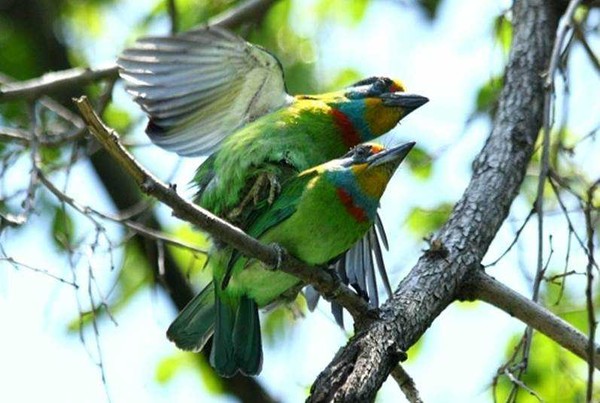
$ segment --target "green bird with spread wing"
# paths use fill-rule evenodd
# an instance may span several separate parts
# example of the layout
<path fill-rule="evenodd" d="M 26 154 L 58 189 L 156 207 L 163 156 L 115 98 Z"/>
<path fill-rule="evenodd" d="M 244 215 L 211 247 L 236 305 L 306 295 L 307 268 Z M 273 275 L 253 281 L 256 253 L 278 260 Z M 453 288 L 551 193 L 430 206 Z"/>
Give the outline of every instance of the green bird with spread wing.
<path fill-rule="evenodd" d="M 395 127 L 400 120 L 427 101 L 426 97 L 406 93 L 402 82 L 384 77 L 373 77 L 362 80 L 342 90 L 318 95 L 291 95 L 287 93 L 281 64 L 272 54 L 223 29 L 210 27 L 168 37 L 149 37 L 140 39 L 119 57 L 120 74 L 126 82 L 126 88 L 150 118 L 146 132 L 155 144 L 184 156 L 210 155 L 197 171 L 194 181 L 198 188 L 196 203 L 246 230 L 260 200 L 274 201 L 284 180 L 312 167 L 342 156 L 352 147 L 380 136 Z M 336 265 L 341 278 L 352 285 L 376 307 L 379 303 L 375 273 L 377 267 L 389 294 L 391 291 L 381 256 L 380 236 L 387 247 L 382 225 L 378 218 L 367 234 Z M 334 315 L 338 323 L 342 323 L 341 307 L 334 305 Z M 317 294 L 309 293 L 309 307 L 315 307 Z"/>

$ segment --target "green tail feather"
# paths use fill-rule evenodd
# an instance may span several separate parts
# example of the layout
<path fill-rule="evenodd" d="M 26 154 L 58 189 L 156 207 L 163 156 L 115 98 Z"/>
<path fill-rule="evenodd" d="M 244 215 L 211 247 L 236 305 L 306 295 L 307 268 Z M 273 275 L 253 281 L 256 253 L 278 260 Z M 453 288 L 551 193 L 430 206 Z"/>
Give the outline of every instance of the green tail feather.
<path fill-rule="evenodd" d="M 262 365 L 262 346 L 257 304 L 247 297 L 243 296 L 238 300 L 225 302 L 217 297 L 216 310 L 216 324 L 210 360 L 211 364 L 220 375 L 226 377 L 231 377 L 239 371 L 246 375 L 256 375 L 260 372 Z"/>
<path fill-rule="evenodd" d="M 234 354 L 234 349 L 232 336 L 235 322 L 236 310 L 236 306 L 229 301 L 223 302 L 217 295 L 216 300 L 216 321 L 211 354 L 210 359 L 211 366 L 222 376 L 227 377 L 233 376 L 238 371 Z"/>
<path fill-rule="evenodd" d="M 262 347 L 260 325 L 258 313 L 258 308 L 255 301 L 244 296 L 241 299 L 236 318 L 233 335 L 233 342 L 235 350 L 235 357 L 241 372 L 247 375 L 256 375 L 261 371 L 262 365 Z"/>
<path fill-rule="evenodd" d="M 180 313 L 167 330 L 167 338 L 172 341 L 181 349 L 191 351 L 200 351 L 213 333 L 215 324 L 215 306 L 214 283 L 210 282 Z"/>

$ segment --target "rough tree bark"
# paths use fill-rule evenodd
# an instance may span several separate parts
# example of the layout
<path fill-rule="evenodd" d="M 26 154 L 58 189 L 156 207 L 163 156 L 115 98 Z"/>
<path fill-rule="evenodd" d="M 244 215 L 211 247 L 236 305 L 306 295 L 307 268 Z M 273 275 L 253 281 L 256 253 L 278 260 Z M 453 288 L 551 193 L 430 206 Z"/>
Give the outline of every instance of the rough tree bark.
<path fill-rule="evenodd" d="M 543 77 L 548 65 L 558 21 L 562 10 L 552 2 L 541 0 L 514 1 L 513 10 L 514 26 L 513 43 L 506 71 L 505 80 L 491 134 L 473 164 L 473 176 L 461 199 L 456 205 L 449 220 L 439 232 L 429 251 L 425 252 L 416 265 L 401 283 L 390 300 L 380 309 L 379 319 L 360 329 L 319 376 L 312 387 L 308 401 L 371 401 L 404 352 L 419 339 L 437 316 L 456 298 L 461 285 L 470 271 L 479 270 L 482 259 L 505 218 L 522 182 L 542 123 L 544 94 Z"/>

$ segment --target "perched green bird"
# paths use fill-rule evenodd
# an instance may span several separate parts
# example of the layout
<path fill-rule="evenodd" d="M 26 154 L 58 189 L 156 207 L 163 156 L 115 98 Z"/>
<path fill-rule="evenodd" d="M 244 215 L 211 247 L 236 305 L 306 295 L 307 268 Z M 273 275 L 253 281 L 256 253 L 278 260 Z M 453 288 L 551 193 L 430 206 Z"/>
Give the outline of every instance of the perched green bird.
<path fill-rule="evenodd" d="M 304 171 L 282 183 L 281 191 L 271 204 L 265 203 L 249 223 L 247 233 L 266 243 L 276 243 L 298 258 L 312 265 L 322 265 L 336 259 L 358 241 L 373 225 L 381 196 L 396 169 L 415 144 L 407 143 L 387 150 L 378 144 L 365 144 L 357 146 L 343 157 Z M 232 376 L 239 371 L 249 376 L 260 373 L 262 361 L 262 348 L 258 308 L 292 297 L 299 291 L 300 280 L 292 275 L 265 267 L 262 262 L 244 257 L 229 247 L 216 250 L 208 259 L 213 272 L 213 281 L 185 307 L 169 328 L 167 335 L 179 347 L 185 350 L 199 351 L 214 333 L 210 362 L 221 376 Z"/>
<path fill-rule="evenodd" d="M 198 169 L 194 181 L 198 188 L 196 203 L 246 230 L 258 202 L 265 198 L 271 203 L 278 193 L 281 182 L 309 168 L 344 155 L 350 148 L 388 132 L 404 117 L 427 101 L 425 97 L 406 93 L 402 82 L 383 77 L 373 77 L 362 80 L 343 90 L 319 95 L 291 95 L 287 93 L 281 64 L 272 54 L 223 29 L 205 28 L 169 37 L 149 37 L 138 40 L 134 46 L 124 51 L 118 60 L 121 75 L 126 82 L 127 90 L 150 117 L 146 132 L 155 144 L 184 156 L 211 155 Z M 375 306 L 378 302 L 375 266 L 378 270 L 389 293 L 390 287 L 382 262 L 379 236 L 386 243 L 381 224 L 377 218 L 378 232 L 374 227 L 339 263 L 338 270 L 343 280 L 351 284 Z M 341 323 L 341 310 L 337 306 L 333 313 Z M 309 305 L 316 304 L 315 293 Z"/>

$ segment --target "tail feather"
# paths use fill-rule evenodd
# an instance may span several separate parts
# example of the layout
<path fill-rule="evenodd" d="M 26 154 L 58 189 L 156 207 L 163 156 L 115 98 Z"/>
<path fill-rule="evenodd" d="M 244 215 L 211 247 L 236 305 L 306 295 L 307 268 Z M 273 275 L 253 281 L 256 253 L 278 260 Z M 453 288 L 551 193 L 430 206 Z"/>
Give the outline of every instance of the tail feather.
<path fill-rule="evenodd" d="M 192 299 L 176 318 L 167 330 L 167 338 L 172 341 L 181 349 L 189 351 L 200 351 L 208 340 L 212 335 L 215 327 L 215 306 L 214 283 L 210 282 L 197 296 Z"/>
<path fill-rule="evenodd" d="M 239 371 L 246 375 L 257 375 L 262 369 L 262 347 L 258 309 L 255 301 L 243 295 L 239 299 L 224 301 L 218 298 L 216 305 L 216 324 L 211 355 L 211 364 L 220 375 L 226 377 L 231 377 Z"/>
<path fill-rule="evenodd" d="M 223 301 L 217 295 L 216 300 L 216 322 L 214 335 L 210 359 L 210 363 L 220 376 L 231 377 L 239 370 L 235 358 L 233 340 L 233 331 L 235 323 L 237 304 L 233 301 Z"/>
<path fill-rule="evenodd" d="M 244 296 L 241 298 L 239 307 L 237 311 L 236 320 L 233 333 L 233 342 L 235 354 L 235 358 L 242 373 L 246 375 L 256 375 L 262 370 L 262 346 L 258 308 L 254 300 L 248 298 Z"/>

